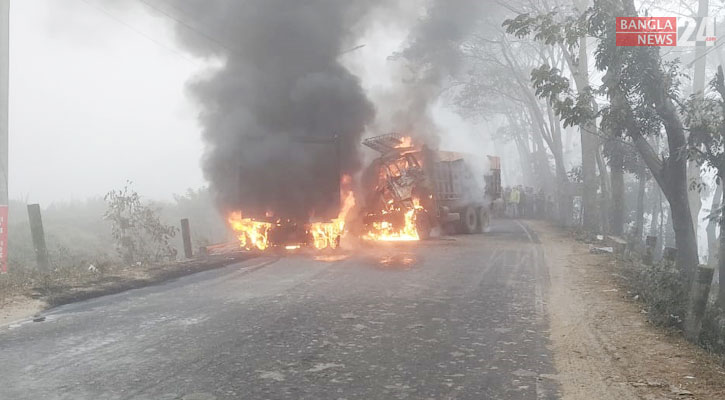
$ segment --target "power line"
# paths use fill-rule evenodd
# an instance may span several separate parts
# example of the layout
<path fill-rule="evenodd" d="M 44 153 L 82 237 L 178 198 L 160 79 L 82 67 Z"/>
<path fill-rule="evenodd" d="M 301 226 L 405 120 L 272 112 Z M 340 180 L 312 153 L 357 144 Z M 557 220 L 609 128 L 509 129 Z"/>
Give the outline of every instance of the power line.
<path fill-rule="evenodd" d="M 191 24 L 173 15 L 166 10 L 146 0 L 136 0 L 151 9 L 174 21 L 180 25 L 193 32 L 212 42 L 230 53 L 241 57 L 243 55 L 237 50 L 232 48 L 216 37 L 197 28 Z M 366 44 L 361 44 L 349 49 L 341 51 L 338 56 L 358 50 L 366 46 Z M 173 8 L 182 14 L 189 15 L 184 11 L 167 2 L 168 7 Z"/>
<path fill-rule="evenodd" d="M 354 47 L 340 52 L 338 55 L 341 55 L 356 51 L 366 46 L 366 44 L 362 44 Z"/>
<path fill-rule="evenodd" d="M 81 1 L 90 7 L 104 14 L 109 18 L 122 25 L 128 29 L 150 41 L 160 47 L 192 63 L 197 64 L 196 61 L 188 57 L 184 54 L 174 49 L 167 46 L 161 42 L 149 35 L 129 24 L 124 21 L 116 16 L 111 12 L 105 8 L 96 4 L 91 3 L 89 0 L 79 0 Z"/>
<path fill-rule="evenodd" d="M 174 21 L 180 25 L 212 42 L 226 50 L 231 53 L 239 55 L 239 53 L 228 46 L 220 40 L 213 36 L 209 34 L 198 29 L 192 25 L 180 19 L 163 9 L 151 3 L 146 0 L 136 0 L 151 9 L 160 13 L 166 17 Z M 174 6 L 168 5 L 172 7 Z"/>
<path fill-rule="evenodd" d="M 725 36 L 721 36 L 719 43 L 712 47 L 708 50 L 706 51 L 698 57 L 697 57 L 687 64 L 687 67 L 691 67 L 696 61 L 703 57 L 704 57 L 711 52 L 723 45 L 725 41 L 721 39 L 725 39 Z"/>

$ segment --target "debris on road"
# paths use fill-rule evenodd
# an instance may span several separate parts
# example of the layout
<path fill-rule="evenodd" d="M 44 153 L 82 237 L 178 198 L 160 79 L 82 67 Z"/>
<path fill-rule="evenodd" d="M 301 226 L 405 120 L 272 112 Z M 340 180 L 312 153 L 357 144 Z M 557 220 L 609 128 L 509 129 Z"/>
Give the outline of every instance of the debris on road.
<path fill-rule="evenodd" d="M 590 253 L 595 254 L 610 254 L 614 252 L 614 251 L 613 247 L 600 247 L 590 246 Z"/>

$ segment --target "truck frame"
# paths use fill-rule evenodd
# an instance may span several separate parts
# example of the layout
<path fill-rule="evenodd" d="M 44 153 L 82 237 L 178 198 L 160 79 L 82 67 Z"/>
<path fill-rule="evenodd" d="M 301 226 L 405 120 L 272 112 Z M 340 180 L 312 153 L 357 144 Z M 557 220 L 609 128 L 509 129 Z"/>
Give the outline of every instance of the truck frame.
<path fill-rule="evenodd" d="M 382 154 L 370 165 L 376 175 L 375 187 L 368 193 L 363 224 L 369 226 L 384 219 L 395 226 L 405 223 L 405 214 L 414 209 L 416 230 L 420 239 L 428 239 L 433 228 L 437 227 L 462 233 L 482 233 L 489 224 L 493 201 L 501 197 L 500 158 L 488 156 L 488 160 L 468 154 L 444 151 L 432 150 L 426 146 L 412 146 L 400 135 L 392 133 L 366 139 L 362 143 Z M 477 168 L 475 164 L 486 165 L 486 168 Z M 491 173 L 484 174 L 485 169 Z"/>

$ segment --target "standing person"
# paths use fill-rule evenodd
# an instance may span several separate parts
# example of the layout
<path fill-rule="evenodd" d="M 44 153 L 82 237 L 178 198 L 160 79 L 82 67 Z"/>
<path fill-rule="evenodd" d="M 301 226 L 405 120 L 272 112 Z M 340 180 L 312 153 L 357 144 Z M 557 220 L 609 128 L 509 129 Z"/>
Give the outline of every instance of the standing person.
<path fill-rule="evenodd" d="M 514 218 L 518 218 L 520 215 L 519 205 L 520 199 L 520 192 L 519 187 L 513 187 L 510 194 L 509 203 L 511 206 L 512 211 L 512 215 L 510 215 Z"/>

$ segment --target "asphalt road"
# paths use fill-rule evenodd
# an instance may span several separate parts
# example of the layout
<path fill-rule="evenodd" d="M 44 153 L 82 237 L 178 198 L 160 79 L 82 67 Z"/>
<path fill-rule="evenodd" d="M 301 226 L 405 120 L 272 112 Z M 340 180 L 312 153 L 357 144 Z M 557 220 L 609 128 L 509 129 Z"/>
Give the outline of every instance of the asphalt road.
<path fill-rule="evenodd" d="M 551 399 L 558 398 L 548 336 L 544 297 L 549 279 L 535 235 L 513 220 L 494 221 L 490 233 L 432 240 L 424 243 L 396 243 L 364 248 L 321 261 L 307 254 L 253 259 L 217 270 L 200 273 L 155 286 L 59 307 L 44 313 L 44 322 L 27 321 L 0 329 L 0 399 L 488 399 Z"/>

